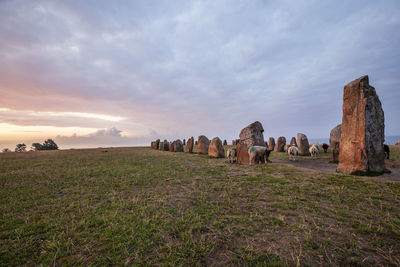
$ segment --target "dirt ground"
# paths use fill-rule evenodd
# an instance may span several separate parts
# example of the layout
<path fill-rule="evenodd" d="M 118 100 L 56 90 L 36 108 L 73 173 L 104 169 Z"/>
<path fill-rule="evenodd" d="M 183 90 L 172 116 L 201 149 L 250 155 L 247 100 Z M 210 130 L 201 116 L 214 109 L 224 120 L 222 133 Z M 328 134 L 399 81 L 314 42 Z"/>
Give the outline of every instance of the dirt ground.
<path fill-rule="evenodd" d="M 329 172 L 336 173 L 336 169 L 338 164 L 330 163 L 330 158 L 319 158 L 309 159 L 299 158 L 295 161 L 292 161 L 277 159 L 270 160 L 274 163 L 288 164 L 297 167 L 319 171 L 324 172 Z M 390 160 L 385 160 L 385 164 L 387 169 L 391 170 L 391 173 L 386 173 L 376 177 L 392 180 L 400 181 L 400 162 L 392 159 L 388 159 Z"/>

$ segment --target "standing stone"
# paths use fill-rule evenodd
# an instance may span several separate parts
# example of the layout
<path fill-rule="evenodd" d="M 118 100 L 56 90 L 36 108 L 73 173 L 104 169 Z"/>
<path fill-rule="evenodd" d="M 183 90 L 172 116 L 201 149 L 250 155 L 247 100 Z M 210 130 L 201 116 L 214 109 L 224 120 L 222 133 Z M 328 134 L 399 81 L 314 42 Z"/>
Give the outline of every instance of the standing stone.
<path fill-rule="evenodd" d="M 171 141 L 173 142 L 169 143 L 169 151 L 171 152 L 175 152 L 175 141 Z"/>
<path fill-rule="evenodd" d="M 306 135 L 301 133 L 298 133 L 297 136 L 297 142 L 299 151 L 299 155 L 305 156 L 309 156 L 310 155 L 309 148 L 309 144 L 308 139 Z"/>
<path fill-rule="evenodd" d="M 279 137 L 275 146 L 274 151 L 275 152 L 284 152 L 284 147 L 286 144 L 286 138 L 284 137 Z"/>
<path fill-rule="evenodd" d="M 275 147 L 275 139 L 272 137 L 270 137 L 269 140 L 268 144 L 269 142 L 268 150 L 273 151 Z"/>
<path fill-rule="evenodd" d="M 223 145 L 227 145 L 227 140 L 224 140 L 223 143 Z"/>
<path fill-rule="evenodd" d="M 183 140 L 183 144 L 185 147 L 186 143 L 186 140 L 184 138 Z"/>
<path fill-rule="evenodd" d="M 196 145 L 198 145 L 198 141 L 196 139 L 195 144 Z"/>
<path fill-rule="evenodd" d="M 193 153 L 194 138 L 192 137 L 190 138 L 189 138 L 186 144 L 185 148 L 185 152 L 188 153 Z"/>
<path fill-rule="evenodd" d="M 225 157 L 225 153 L 224 148 L 221 141 L 218 137 L 214 137 L 210 143 L 208 150 L 208 155 L 211 157 L 219 158 L 223 158 Z"/>
<path fill-rule="evenodd" d="M 174 141 L 174 152 L 183 152 L 183 144 L 181 140 L 180 139 L 176 139 L 178 140 Z"/>
<path fill-rule="evenodd" d="M 341 133 L 342 129 L 342 125 L 340 124 L 333 128 L 330 133 L 330 137 L 329 141 L 330 145 L 332 159 L 334 162 L 338 162 L 339 158 L 339 149 Z"/>
<path fill-rule="evenodd" d="M 208 154 L 208 150 L 210 142 L 208 138 L 206 136 L 202 135 L 198 137 L 198 152 L 199 154 L 203 154 L 207 155 Z"/>
<path fill-rule="evenodd" d="M 232 144 L 233 146 L 236 145 L 236 140 L 232 140 Z"/>
<path fill-rule="evenodd" d="M 237 152 L 237 162 L 240 164 L 249 164 L 249 160 L 248 149 L 252 146 L 265 146 L 265 143 L 263 134 L 264 130 L 262 124 L 258 121 L 255 122 L 242 129 L 239 135 L 240 139 L 236 146 Z"/>
<path fill-rule="evenodd" d="M 159 149 L 160 143 L 160 139 L 157 139 L 155 142 L 155 149 Z"/>
<path fill-rule="evenodd" d="M 165 151 L 168 151 L 169 149 L 169 142 L 166 140 L 164 140 L 163 145 L 163 149 L 161 150 Z"/>
<path fill-rule="evenodd" d="M 377 172 L 383 172 L 385 169 L 384 156 L 384 113 L 379 98 L 376 93 L 375 88 L 369 85 L 369 80 L 368 76 L 363 76 L 344 86 L 343 105 L 343 110 L 342 129 L 339 147 L 339 163 L 337 171 L 344 173 L 352 173 L 355 171 L 361 171 L 366 172 L 370 171 Z"/>
<path fill-rule="evenodd" d="M 296 138 L 294 137 L 293 136 L 290 142 L 290 146 L 297 146 Z"/>
<path fill-rule="evenodd" d="M 164 144 L 163 146 L 163 142 L 160 142 L 159 144 L 159 148 L 157 149 L 162 150 L 163 150 Z"/>

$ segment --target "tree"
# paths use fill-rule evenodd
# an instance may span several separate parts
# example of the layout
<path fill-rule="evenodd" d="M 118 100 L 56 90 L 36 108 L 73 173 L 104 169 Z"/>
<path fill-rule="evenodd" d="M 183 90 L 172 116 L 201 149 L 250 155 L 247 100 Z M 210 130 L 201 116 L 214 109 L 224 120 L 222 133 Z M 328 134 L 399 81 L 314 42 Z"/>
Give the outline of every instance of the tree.
<path fill-rule="evenodd" d="M 51 139 L 46 139 L 48 140 L 44 141 L 43 146 L 42 144 L 43 150 L 58 150 L 58 145 Z"/>
<path fill-rule="evenodd" d="M 32 143 L 32 150 L 38 151 L 43 150 L 58 150 L 58 145 L 51 139 L 46 139 L 43 144 L 37 143 Z"/>
<path fill-rule="evenodd" d="M 26 150 L 26 145 L 24 144 L 17 144 L 15 150 L 15 152 L 25 152 Z"/>
<path fill-rule="evenodd" d="M 32 143 L 31 149 L 35 151 L 43 150 L 43 148 L 42 144 L 38 143 Z"/>

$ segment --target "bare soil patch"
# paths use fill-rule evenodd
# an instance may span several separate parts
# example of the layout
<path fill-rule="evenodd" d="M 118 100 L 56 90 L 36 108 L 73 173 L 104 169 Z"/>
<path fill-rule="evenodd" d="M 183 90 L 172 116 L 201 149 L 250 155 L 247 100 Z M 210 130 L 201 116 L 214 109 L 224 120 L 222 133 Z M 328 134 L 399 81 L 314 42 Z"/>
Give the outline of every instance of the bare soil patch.
<path fill-rule="evenodd" d="M 333 164 L 329 158 L 299 158 L 295 161 L 293 161 L 278 159 L 272 159 L 272 163 L 279 163 L 288 164 L 297 167 L 301 168 L 314 170 L 322 172 L 336 173 L 336 171 L 338 164 L 334 163 Z M 390 173 L 386 173 L 376 177 L 383 178 L 396 181 L 400 181 L 400 162 L 394 159 L 385 160 L 386 167 L 392 172 Z"/>

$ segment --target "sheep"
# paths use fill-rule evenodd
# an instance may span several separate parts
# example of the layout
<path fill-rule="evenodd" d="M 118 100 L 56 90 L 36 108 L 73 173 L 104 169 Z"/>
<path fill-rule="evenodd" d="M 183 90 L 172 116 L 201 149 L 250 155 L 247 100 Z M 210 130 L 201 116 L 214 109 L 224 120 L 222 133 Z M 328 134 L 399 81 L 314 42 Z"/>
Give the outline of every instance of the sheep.
<path fill-rule="evenodd" d="M 297 146 L 293 145 L 291 147 L 290 145 L 287 152 L 289 156 L 289 160 L 294 160 L 294 161 L 298 160 L 295 158 L 298 156 L 299 152 L 299 150 Z"/>
<path fill-rule="evenodd" d="M 234 163 L 236 157 L 236 162 L 237 160 L 237 153 L 236 148 L 229 148 L 227 151 L 227 157 L 229 161 L 229 163 Z"/>
<path fill-rule="evenodd" d="M 384 144 L 384 152 L 387 160 L 388 159 L 389 159 L 390 154 L 390 150 L 388 145 Z"/>
<path fill-rule="evenodd" d="M 329 148 L 329 145 L 325 143 L 323 143 L 322 147 L 325 153 L 327 153 L 327 149 Z"/>
<path fill-rule="evenodd" d="M 319 154 L 319 149 L 317 145 L 313 144 L 309 149 L 309 151 L 312 157 L 317 157 L 318 152 Z"/>
<path fill-rule="evenodd" d="M 252 146 L 248 149 L 249 161 L 249 165 L 252 165 L 252 162 L 257 163 L 258 161 L 261 162 L 265 162 L 265 165 L 267 162 L 271 162 L 268 158 L 270 154 L 271 151 L 266 147 L 262 146 Z"/>

